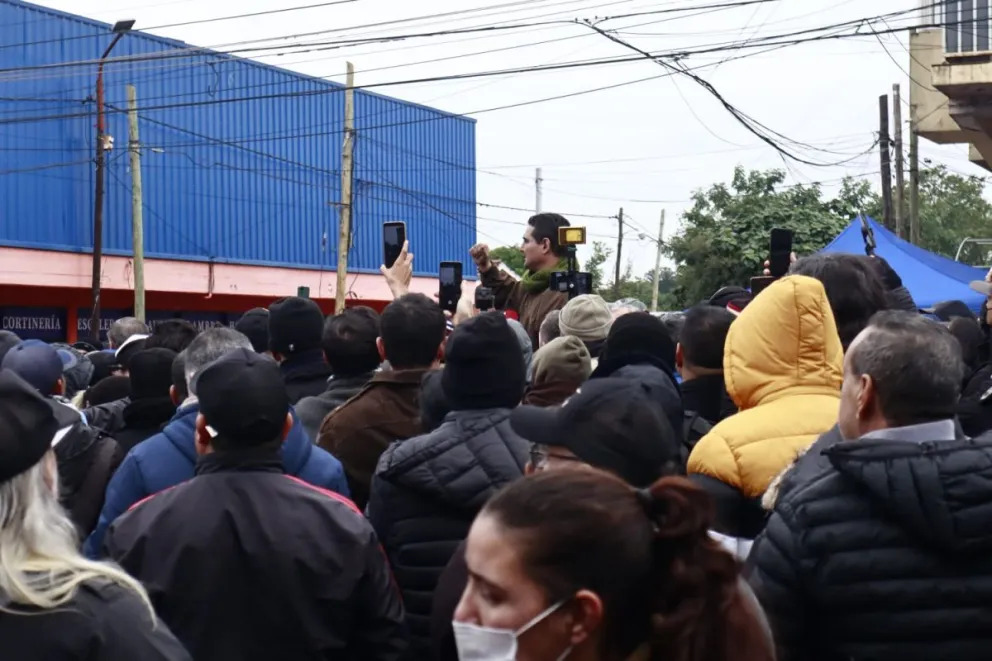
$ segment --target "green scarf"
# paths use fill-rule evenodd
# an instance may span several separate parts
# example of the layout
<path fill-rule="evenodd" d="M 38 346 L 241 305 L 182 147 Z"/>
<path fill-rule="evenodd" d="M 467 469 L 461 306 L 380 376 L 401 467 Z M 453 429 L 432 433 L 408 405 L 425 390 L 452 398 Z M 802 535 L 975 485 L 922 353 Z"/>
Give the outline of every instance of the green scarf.
<path fill-rule="evenodd" d="M 555 272 L 564 272 L 568 270 L 568 259 L 562 258 L 553 268 L 545 269 L 535 272 L 529 270 L 525 270 L 521 278 L 521 285 L 524 290 L 529 293 L 536 294 L 549 289 L 550 284 L 551 274 Z M 576 261 L 576 270 L 579 268 L 577 260 Z"/>

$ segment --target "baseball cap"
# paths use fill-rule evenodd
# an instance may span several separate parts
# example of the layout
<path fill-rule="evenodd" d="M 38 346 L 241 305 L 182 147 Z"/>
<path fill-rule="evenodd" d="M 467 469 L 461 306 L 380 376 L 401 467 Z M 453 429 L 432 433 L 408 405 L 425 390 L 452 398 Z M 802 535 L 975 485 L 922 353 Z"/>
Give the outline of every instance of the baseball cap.
<path fill-rule="evenodd" d="M 956 317 L 975 318 L 977 315 L 969 309 L 965 303 L 959 300 L 940 301 L 930 308 L 925 308 L 923 312 L 936 316 L 941 322 L 947 322 Z"/>
<path fill-rule="evenodd" d="M 135 334 L 126 339 L 115 352 L 116 362 L 125 369 L 128 369 L 130 360 L 136 353 L 144 349 L 146 343 L 149 336 L 145 334 Z"/>
<path fill-rule="evenodd" d="M 511 427 L 520 436 L 533 443 L 566 448 L 583 461 L 595 467 L 610 470 L 635 487 L 648 486 L 663 475 L 666 466 L 679 462 L 679 443 L 649 385 L 618 378 L 605 378 L 585 383 L 579 391 L 559 408 L 520 406 L 510 416 Z"/>
<path fill-rule="evenodd" d="M 320 348 L 324 323 L 324 316 L 319 306 L 313 300 L 296 297 L 287 297 L 274 302 L 269 307 L 268 327 L 269 347 L 272 351 L 289 355 Z"/>
<path fill-rule="evenodd" d="M 1 367 L 12 371 L 46 397 L 54 394 L 55 385 L 63 376 L 63 360 L 55 349 L 41 340 L 29 339 L 23 341 L 8 351 L 3 360 Z"/>
<path fill-rule="evenodd" d="M 269 310 L 262 308 L 253 308 L 244 313 L 240 319 L 234 324 L 234 328 L 248 337 L 255 351 L 259 353 L 263 353 L 269 350 L 269 323 L 270 315 Z"/>
<path fill-rule="evenodd" d="M 59 425 L 52 407 L 33 385 L 24 380 L 11 370 L 3 369 L 0 373 L 0 484 L 34 467 L 52 446 L 53 439 L 58 431 Z"/>
<path fill-rule="evenodd" d="M 229 352 L 197 373 L 190 388 L 197 393 L 201 413 L 205 418 L 211 434 L 229 441 L 229 445 L 247 447 L 270 442 L 278 438 L 285 422 L 290 403 L 279 367 L 271 358 L 243 348 Z"/>

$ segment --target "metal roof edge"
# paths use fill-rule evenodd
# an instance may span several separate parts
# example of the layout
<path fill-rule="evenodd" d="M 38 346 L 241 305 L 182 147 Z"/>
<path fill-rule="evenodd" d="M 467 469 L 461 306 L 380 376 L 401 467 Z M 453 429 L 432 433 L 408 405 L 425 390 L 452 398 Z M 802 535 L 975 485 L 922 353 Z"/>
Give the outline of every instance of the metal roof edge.
<path fill-rule="evenodd" d="M 211 55 L 244 63 L 248 65 L 276 71 L 307 81 L 318 83 L 339 89 L 344 89 L 345 85 L 326 79 L 244 57 L 223 53 L 209 48 L 201 47 L 179 40 L 152 34 L 139 29 L 130 31 L 147 39 L 177 48 L 189 48 L 198 49 L 201 55 L 207 56 Z M 84 16 L 70 13 L 21 0 L 0 0 L 0 3 L 49 14 L 57 18 L 75 21 L 111 31 L 112 24 L 104 22 Z M 410 107 L 432 112 L 445 117 L 466 121 L 474 125 L 478 120 L 473 117 L 454 113 L 418 103 L 376 92 L 365 90 L 357 85 L 356 93 L 369 95 L 400 103 Z"/>

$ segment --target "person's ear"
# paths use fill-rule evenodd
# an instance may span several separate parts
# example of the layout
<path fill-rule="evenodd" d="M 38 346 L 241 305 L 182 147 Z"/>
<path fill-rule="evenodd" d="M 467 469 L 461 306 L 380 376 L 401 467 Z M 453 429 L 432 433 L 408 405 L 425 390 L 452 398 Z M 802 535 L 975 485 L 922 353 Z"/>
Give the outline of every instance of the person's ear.
<path fill-rule="evenodd" d="M 169 390 L 169 394 L 170 400 L 177 408 L 180 404 L 179 398 L 179 394 L 178 390 L 175 385 L 171 385 Z"/>
<path fill-rule="evenodd" d="M 282 429 L 280 433 L 280 438 L 281 442 L 285 442 L 289 435 L 294 423 L 291 413 L 287 413 L 285 421 Z"/>
<path fill-rule="evenodd" d="M 544 238 L 540 243 L 542 250 L 545 254 L 549 254 L 553 252 L 553 247 L 550 239 Z"/>
<path fill-rule="evenodd" d="M 376 345 L 380 358 L 381 362 L 386 362 L 387 360 L 385 348 L 384 343 L 382 337 L 377 337 L 376 341 Z"/>
<path fill-rule="evenodd" d="M 445 357 L 445 342 L 442 342 L 438 347 L 436 358 L 438 363 L 444 363 Z"/>
<path fill-rule="evenodd" d="M 65 394 L 66 388 L 66 383 L 64 377 L 60 377 L 56 383 L 54 390 L 54 394 L 61 396 Z"/>
<path fill-rule="evenodd" d="M 864 374 L 859 377 L 858 384 L 857 404 L 856 413 L 858 420 L 865 420 L 872 417 L 876 411 L 877 407 L 877 395 L 875 386 L 873 380 L 870 375 Z"/>
<path fill-rule="evenodd" d="M 677 343 L 676 346 L 675 357 L 676 365 L 677 369 L 681 371 L 683 369 L 684 361 L 684 356 L 682 347 L 681 343 Z"/>
<path fill-rule="evenodd" d="M 198 413 L 195 422 L 195 432 L 194 430 L 195 449 L 198 456 L 203 456 L 212 452 L 211 436 L 207 429 L 206 419 L 203 415 Z"/>
<path fill-rule="evenodd" d="M 532 461 L 528 460 L 524 468 L 524 475 L 527 476 L 533 475 L 536 471 L 536 470 Z"/>
<path fill-rule="evenodd" d="M 570 645 L 577 646 L 599 633 L 603 623 L 603 603 L 601 599 L 596 593 L 589 590 L 580 590 L 573 598 L 567 612 L 571 615 L 571 621 L 569 627 Z"/>

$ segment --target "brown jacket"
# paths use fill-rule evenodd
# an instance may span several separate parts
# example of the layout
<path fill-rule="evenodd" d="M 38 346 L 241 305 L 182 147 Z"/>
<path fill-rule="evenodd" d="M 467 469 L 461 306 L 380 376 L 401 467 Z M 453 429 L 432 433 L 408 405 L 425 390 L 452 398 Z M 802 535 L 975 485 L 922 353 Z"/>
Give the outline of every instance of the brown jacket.
<path fill-rule="evenodd" d="M 535 352 L 539 346 L 539 328 L 550 311 L 562 309 L 568 301 L 567 295 L 547 290 L 536 293 L 527 292 L 520 283 L 494 266 L 481 276 L 482 285 L 492 289 L 495 297 L 495 308 L 502 310 L 513 310 L 517 312 L 519 321 L 530 336 Z"/>
<path fill-rule="evenodd" d="M 329 414 L 320 425 L 317 444 L 337 457 L 343 465 L 353 502 L 364 510 L 368 500 L 372 478 L 380 456 L 393 441 L 406 439 L 422 434 L 419 399 L 421 379 L 428 369 L 379 371 L 366 386 L 347 402 Z"/>

